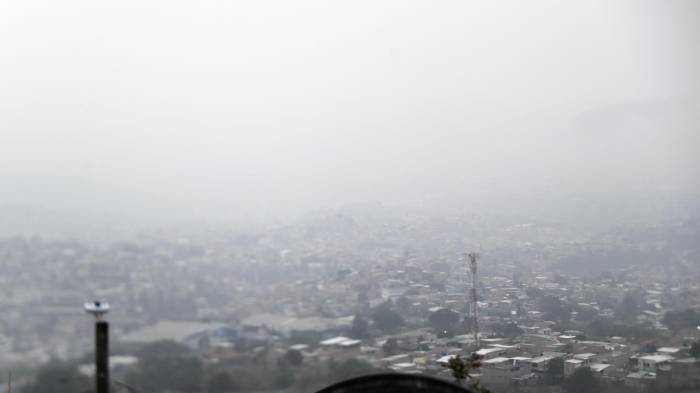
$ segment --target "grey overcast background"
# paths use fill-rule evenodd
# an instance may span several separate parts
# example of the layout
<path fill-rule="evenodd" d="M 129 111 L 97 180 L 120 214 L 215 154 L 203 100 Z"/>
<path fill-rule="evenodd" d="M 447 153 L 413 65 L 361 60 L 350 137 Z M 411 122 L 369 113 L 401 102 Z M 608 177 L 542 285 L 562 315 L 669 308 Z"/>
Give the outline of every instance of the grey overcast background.
<path fill-rule="evenodd" d="M 0 212 L 8 217 L 21 213 L 30 219 L 46 215 L 89 221 L 113 218 L 236 220 L 281 217 L 360 203 L 447 209 L 577 210 L 569 195 L 626 207 L 642 200 L 673 200 L 672 206 L 696 206 L 700 182 L 700 0 L 619 1 L 603 0 L 559 1 L 151 1 L 0 0 Z M 654 211 L 656 202 L 643 202 L 639 211 Z"/>

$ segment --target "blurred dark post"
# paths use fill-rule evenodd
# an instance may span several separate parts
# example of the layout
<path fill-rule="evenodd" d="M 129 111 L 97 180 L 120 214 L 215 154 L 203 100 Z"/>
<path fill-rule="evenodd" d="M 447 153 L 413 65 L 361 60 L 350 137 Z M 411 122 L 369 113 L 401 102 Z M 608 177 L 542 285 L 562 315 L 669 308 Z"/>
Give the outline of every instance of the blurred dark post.
<path fill-rule="evenodd" d="M 95 324 L 95 345 L 96 385 L 96 393 L 109 393 L 109 324 L 105 321 L 98 320 Z"/>
<path fill-rule="evenodd" d="M 84 306 L 85 311 L 95 317 L 95 369 L 96 393 L 109 393 L 109 386 L 110 382 L 109 377 L 109 323 L 101 319 L 109 312 L 110 308 L 108 303 L 100 301 L 86 302 Z"/>

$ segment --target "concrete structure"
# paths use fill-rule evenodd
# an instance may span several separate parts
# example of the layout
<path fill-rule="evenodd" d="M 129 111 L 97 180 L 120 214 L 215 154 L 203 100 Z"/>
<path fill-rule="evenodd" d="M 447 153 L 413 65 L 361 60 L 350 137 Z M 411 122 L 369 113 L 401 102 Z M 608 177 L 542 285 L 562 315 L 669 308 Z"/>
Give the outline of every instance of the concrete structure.
<path fill-rule="evenodd" d="M 657 368 L 663 365 L 669 364 L 675 358 L 669 355 L 655 354 L 651 355 L 642 356 L 638 358 L 637 368 L 641 371 L 656 372 Z"/>
<path fill-rule="evenodd" d="M 577 359 L 569 359 L 564 361 L 564 376 L 567 377 L 573 374 L 577 368 L 582 367 L 584 367 L 585 363 L 583 360 Z"/>
<path fill-rule="evenodd" d="M 657 383 L 660 389 L 672 390 L 673 389 L 694 389 L 700 391 L 700 359 L 690 358 L 684 358 L 671 361 L 669 365 L 659 367 L 657 371 Z"/>

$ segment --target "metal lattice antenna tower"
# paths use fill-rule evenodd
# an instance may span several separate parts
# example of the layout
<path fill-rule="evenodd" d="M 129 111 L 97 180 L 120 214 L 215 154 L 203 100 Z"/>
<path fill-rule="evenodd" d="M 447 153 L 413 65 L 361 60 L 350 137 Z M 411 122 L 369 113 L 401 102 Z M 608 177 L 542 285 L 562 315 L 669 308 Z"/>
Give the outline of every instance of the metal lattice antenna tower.
<path fill-rule="evenodd" d="M 480 346 L 479 337 L 478 314 L 477 284 L 477 262 L 480 256 L 479 253 L 473 252 L 467 254 L 470 261 L 470 269 L 472 277 L 472 288 L 471 290 L 472 294 L 471 298 L 472 302 L 472 306 L 471 308 L 473 321 L 474 335 L 474 340 L 477 351 Z"/>

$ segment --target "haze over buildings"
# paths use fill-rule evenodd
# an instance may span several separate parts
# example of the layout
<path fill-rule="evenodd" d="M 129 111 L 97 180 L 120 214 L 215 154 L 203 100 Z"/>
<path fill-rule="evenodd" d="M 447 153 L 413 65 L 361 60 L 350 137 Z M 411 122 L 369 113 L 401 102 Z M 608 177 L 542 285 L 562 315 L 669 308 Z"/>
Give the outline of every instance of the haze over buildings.
<path fill-rule="evenodd" d="M 482 206 L 516 211 L 530 205 L 553 206 L 572 194 L 600 199 L 698 195 L 699 50 L 698 4 L 693 1 L 468 2 L 360 1 L 342 4 L 323 2 L 244 2 L 124 1 L 108 5 L 73 0 L 51 4 L 38 1 L 4 2 L 0 18 L 1 85 L 0 104 L 0 205 L 80 212 L 72 217 L 98 220 L 105 216 L 260 219 L 356 203 L 442 207 Z"/>
<path fill-rule="evenodd" d="M 311 1 L 125 0 L 119 2 L 11 0 L 0 2 L 0 384 L 24 393 L 85 392 L 95 374 L 103 386 L 121 381 L 145 392 L 217 393 L 238 391 L 306 393 L 355 376 L 385 371 L 460 380 L 456 355 L 482 362 L 469 365 L 467 383 L 478 392 L 477 381 L 497 393 L 567 393 L 698 392 L 700 377 L 700 0 Z M 108 302 L 113 356 L 91 364 L 92 325 L 79 306 L 91 300 Z M 464 259 L 479 249 L 478 277 Z"/>

